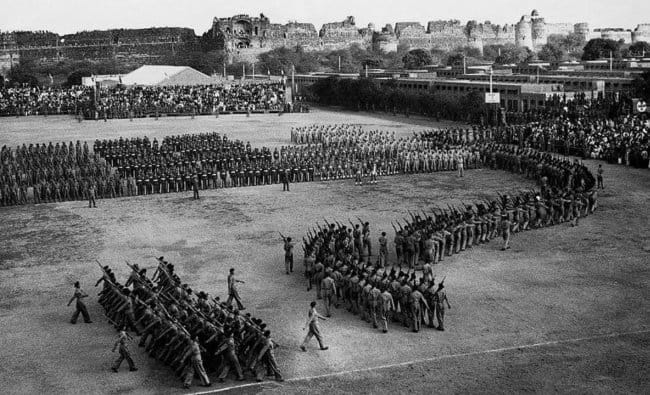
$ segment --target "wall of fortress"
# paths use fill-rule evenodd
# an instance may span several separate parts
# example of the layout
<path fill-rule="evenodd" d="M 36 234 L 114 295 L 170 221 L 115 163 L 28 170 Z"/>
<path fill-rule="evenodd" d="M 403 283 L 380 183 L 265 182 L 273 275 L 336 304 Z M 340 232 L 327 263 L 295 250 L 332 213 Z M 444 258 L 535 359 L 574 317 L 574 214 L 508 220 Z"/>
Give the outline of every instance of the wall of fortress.
<path fill-rule="evenodd" d="M 474 21 L 463 23 L 457 20 L 444 20 L 430 21 L 424 26 L 419 22 L 398 22 L 378 30 L 371 24 L 366 27 L 357 26 L 353 17 L 347 17 L 343 21 L 324 24 L 318 31 L 312 23 L 290 22 L 286 24 L 272 23 L 266 16 L 252 17 L 248 15 L 237 15 L 225 18 L 214 18 L 209 32 L 217 43 L 217 49 L 223 49 L 246 58 L 249 52 L 253 58 L 257 54 L 274 48 L 302 46 L 306 50 L 329 50 L 346 48 L 354 44 L 366 47 L 372 47 L 394 52 L 400 44 L 409 48 L 438 49 L 449 51 L 464 47 L 473 47 L 482 51 L 485 46 L 496 45 L 509 45 L 526 46 L 533 50 L 540 50 L 550 35 L 580 34 L 587 40 L 594 38 L 621 40 L 627 43 L 650 40 L 650 24 L 639 24 L 634 30 L 616 29 L 591 29 L 587 23 L 547 23 L 535 9 L 530 15 L 524 15 L 518 23 L 501 25 L 488 22 L 478 23 Z M 116 29 L 100 31 L 86 31 L 65 35 L 45 31 L 23 32 L 0 32 L 0 58 L 6 69 L 7 59 L 30 58 L 53 62 L 63 59 L 113 59 L 145 62 L 150 59 L 173 54 L 182 49 L 197 44 L 198 38 L 192 29 L 176 27 L 141 29 Z"/>

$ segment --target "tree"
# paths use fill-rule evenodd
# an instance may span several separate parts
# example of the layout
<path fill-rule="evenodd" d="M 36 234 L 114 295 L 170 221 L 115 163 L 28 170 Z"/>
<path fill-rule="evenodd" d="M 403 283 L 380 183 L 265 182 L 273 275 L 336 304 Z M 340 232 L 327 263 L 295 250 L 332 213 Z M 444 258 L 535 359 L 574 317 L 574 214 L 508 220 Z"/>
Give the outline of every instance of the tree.
<path fill-rule="evenodd" d="M 513 44 L 505 44 L 501 49 L 501 54 L 495 58 L 495 62 L 499 64 L 516 64 L 526 62 L 528 62 L 533 59 L 533 53 L 529 48 L 525 47 L 518 47 Z"/>
<path fill-rule="evenodd" d="M 650 55 L 650 43 L 643 41 L 638 41 L 627 48 L 625 56 L 628 57 L 645 57 Z"/>
<path fill-rule="evenodd" d="M 7 77 L 13 85 L 21 85 L 26 84 L 30 86 L 40 86 L 39 81 L 36 75 L 36 67 L 34 59 L 22 59 L 22 57 L 18 65 L 11 68 L 8 73 Z"/>
<path fill-rule="evenodd" d="M 589 41 L 585 46 L 583 51 L 582 60 L 594 60 L 610 56 L 610 52 L 614 58 L 621 58 L 621 43 L 616 41 L 607 39 L 597 38 Z"/>
<path fill-rule="evenodd" d="M 642 74 L 634 79 L 632 83 L 632 87 L 634 92 L 636 96 L 645 100 L 650 101 L 650 71 L 647 71 Z"/>
<path fill-rule="evenodd" d="M 69 87 L 74 86 L 78 86 L 82 84 L 82 77 L 88 77 L 92 75 L 91 71 L 86 69 L 84 70 L 78 70 L 71 73 L 68 77 L 66 81 L 65 86 Z"/>
<path fill-rule="evenodd" d="M 416 69 L 421 68 L 432 63 L 432 58 L 429 52 L 422 49 L 415 49 L 410 51 L 405 55 L 403 56 L 402 61 L 406 69 Z"/>
<path fill-rule="evenodd" d="M 566 52 L 562 46 L 557 43 L 551 42 L 547 42 L 541 49 L 538 55 L 539 59 L 545 61 L 549 62 L 560 61 L 565 60 L 566 56 Z"/>

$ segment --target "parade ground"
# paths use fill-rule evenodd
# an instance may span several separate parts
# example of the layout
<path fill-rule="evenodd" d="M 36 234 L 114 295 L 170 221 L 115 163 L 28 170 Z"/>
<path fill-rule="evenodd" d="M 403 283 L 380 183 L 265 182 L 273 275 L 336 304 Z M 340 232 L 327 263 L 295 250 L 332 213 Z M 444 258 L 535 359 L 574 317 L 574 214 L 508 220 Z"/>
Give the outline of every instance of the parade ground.
<path fill-rule="evenodd" d="M 98 200 L 96 210 L 81 201 L 0 208 L 0 366 L 3 394 L 77 393 L 84 394 L 235 393 L 510 393 L 535 392 L 610 393 L 647 393 L 650 383 L 650 171 L 588 160 L 591 172 L 603 163 L 605 190 L 599 193 L 599 209 L 574 227 L 567 224 L 515 234 L 506 252 L 496 240 L 449 257 L 433 268 L 436 279 L 446 277 L 445 286 L 452 308 L 447 311 L 444 333 L 425 327 L 417 334 L 392 322 L 387 335 L 343 309 L 334 309 L 332 318 L 320 325 L 328 351 L 319 351 L 314 340 L 305 353 L 299 349 L 309 303 L 316 298 L 314 290 L 307 292 L 299 243 L 309 229 L 322 220 L 369 221 L 374 248 L 381 231 L 389 233 L 390 262 L 395 260 L 391 221 L 408 218 L 408 211 L 430 210 L 433 205 L 444 206 L 534 187 L 530 179 L 500 171 L 468 169 L 462 179 L 454 172 L 382 177 L 376 185 L 355 186 L 352 179 L 292 184 L 290 193 L 277 185 L 201 191 L 201 200 L 192 200 L 192 192 Z M 125 261 L 138 264 L 152 274 L 160 256 L 173 263 L 182 281 L 213 296 L 226 297 L 228 268 L 236 268 L 245 311 L 265 321 L 280 346 L 275 355 L 286 381 L 256 383 L 249 372 L 243 383 L 230 378 L 220 385 L 212 373 L 212 388 L 196 386 L 186 391 L 171 369 L 147 355 L 134 341 L 129 347 L 139 371 L 112 373 L 109 367 L 118 354 L 110 352 L 117 337 L 97 301 L 95 282 L 102 276 L 96 261 L 110 266 L 122 283 L 130 273 Z M 290 127 L 314 124 L 353 123 L 368 129 L 394 130 L 398 136 L 450 124 L 423 119 L 317 109 L 309 114 L 197 117 L 76 122 L 68 117 L 29 117 L 0 119 L 0 145 L 87 141 L 143 136 L 160 140 L 163 136 L 216 131 L 257 147 L 290 145 Z M 67 307 L 76 280 L 90 296 L 86 301 L 93 323 L 69 324 L 74 307 Z M 295 253 L 296 271 L 286 276 L 280 232 L 298 241 Z"/>

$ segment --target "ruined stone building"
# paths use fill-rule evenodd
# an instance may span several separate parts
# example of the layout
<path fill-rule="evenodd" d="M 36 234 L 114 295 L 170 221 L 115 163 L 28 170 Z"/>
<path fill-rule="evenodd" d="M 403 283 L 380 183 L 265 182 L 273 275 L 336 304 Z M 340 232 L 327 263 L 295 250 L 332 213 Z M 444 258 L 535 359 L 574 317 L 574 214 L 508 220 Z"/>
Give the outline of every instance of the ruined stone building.
<path fill-rule="evenodd" d="M 418 22 L 399 22 L 376 30 L 373 24 L 363 27 L 356 26 L 354 17 L 350 16 L 340 22 L 326 23 L 318 31 L 312 23 L 289 22 L 285 24 L 272 23 L 266 15 L 252 16 L 242 14 L 223 18 L 215 17 L 207 34 L 216 44 L 216 49 L 225 50 L 243 60 L 254 60 L 258 54 L 275 48 L 300 46 L 306 51 L 342 49 L 354 44 L 381 49 L 387 52 L 395 51 L 399 45 L 414 49 L 437 49 L 449 51 L 462 47 L 472 47 L 482 51 L 485 46 L 510 44 L 538 51 L 547 41 L 549 36 L 575 33 L 586 39 L 603 38 L 632 43 L 640 41 L 650 41 L 650 24 L 639 24 L 634 30 L 618 28 L 591 29 L 587 23 L 549 23 L 534 9 L 530 14 L 523 15 L 516 23 L 500 25 L 488 21 L 481 23 L 470 21 L 464 24 L 457 20 L 427 22 L 425 26 Z M 115 29 L 100 31 L 86 31 L 65 35 L 45 31 L 25 32 L 0 32 L 0 67 L 5 70 L 24 57 L 49 62 L 54 62 L 65 59 L 113 60 L 143 64 L 196 45 L 199 39 L 191 28 Z"/>

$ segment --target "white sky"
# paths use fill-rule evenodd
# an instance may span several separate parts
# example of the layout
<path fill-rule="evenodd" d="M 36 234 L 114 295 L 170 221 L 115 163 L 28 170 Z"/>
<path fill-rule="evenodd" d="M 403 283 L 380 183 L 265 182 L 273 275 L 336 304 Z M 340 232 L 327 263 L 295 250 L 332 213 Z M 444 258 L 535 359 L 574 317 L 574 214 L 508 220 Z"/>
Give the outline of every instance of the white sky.
<path fill-rule="evenodd" d="M 314 24 L 318 31 L 323 23 L 341 21 L 348 15 L 354 16 L 358 27 L 363 27 L 372 21 L 378 30 L 387 23 L 417 21 L 425 25 L 428 20 L 458 19 L 464 22 L 474 19 L 480 22 L 489 20 L 496 24 L 516 23 L 522 15 L 537 9 L 547 22 L 589 22 L 591 28 L 602 27 L 620 27 L 633 30 L 638 23 L 650 23 L 650 1 L 646 0 L 518 0 L 451 0 L 328 0 L 316 2 L 304 0 L 229 0 L 4 0 L 0 0 L 0 30 L 47 30 L 62 34 L 86 30 L 118 28 L 136 28 L 169 26 L 193 28 L 198 36 L 210 28 L 213 17 L 227 17 L 239 14 L 258 16 L 262 12 L 274 23 L 286 23 L 290 20 Z"/>

